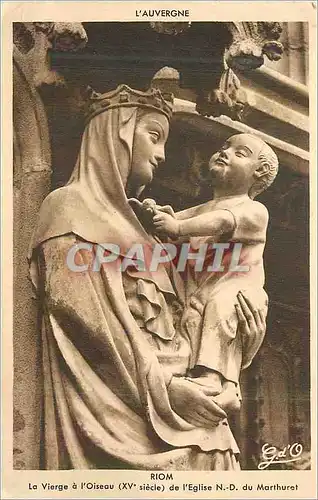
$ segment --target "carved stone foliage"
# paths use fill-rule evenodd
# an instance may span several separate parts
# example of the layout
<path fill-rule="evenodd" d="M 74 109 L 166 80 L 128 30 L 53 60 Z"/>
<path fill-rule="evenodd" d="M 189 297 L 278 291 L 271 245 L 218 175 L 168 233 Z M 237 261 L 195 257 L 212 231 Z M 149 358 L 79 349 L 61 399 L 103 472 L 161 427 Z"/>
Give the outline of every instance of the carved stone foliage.
<path fill-rule="evenodd" d="M 51 43 L 51 47 L 56 50 L 67 51 L 77 50 L 83 47 L 87 42 L 87 35 L 81 23 L 41 22 L 27 22 L 23 23 L 19 22 L 15 22 L 13 25 L 13 41 L 17 48 L 23 53 L 28 53 L 34 46 L 37 33 L 41 32 L 45 34 Z"/>
<path fill-rule="evenodd" d="M 273 61 L 281 57 L 283 47 L 279 40 L 281 25 L 276 22 L 230 22 L 226 23 L 152 22 L 148 23 L 72 23 L 15 23 L 14 34 L 15 44 L 20 51 L 27 54 L 33 47 L 38 33 L 46 34 L 47 50 L 51 50 L 51 61 L 54 61 L 51 79 L 46 74 L 45 83 L 53 84 L 63 81 L 62 74 L 78 86 L 94 85 L 95 80 L 99 91 L 107 91 L 121 83 L 142 89 L 150 85 L 151 79 L 158 70 L 167 65 L 180 71 L 180 87 L 194 90 L 197 97 L 197 111 L 206 116 L 227 115 L 236 120 L 244 120 L 248 110 L 245 93 L 240 88 L 240 83 L 235 71 L 251 70 L 263 64 L 265 55 Z M 79 51 L 85 49 L 75 57 L 63 57 L 63 53 Z"/>
<path fill-rule="evenodd" d="M 257 68 L 263 64 L 265 55 L 271 60 L 279 60 L 283 52 L 283 46 L 279 39 L 282 32 L 282 27 L 280 22 L 226 22 L 227 26 L 232 36 L 232 42 L 226 50 L 225 55 L 226 61 L 229 67 L 235 68 L 241 70 Z M 151 22 L 150 25 L 156 32 L 171 35 L 177 35 L 191 29 L 191 22 Z"/>
<path fill-rule="evenodd" d="M 51 50 L 57 50 L 63 52 L 74 52 L 84 47 L 87 42 L 87 35 L 81 23 L 38 22 L 30 23 L 32 22 L 24 23 L 17 22 L 13 24 L 13 42 L 16 49 L 14 55 L 19 65 L 28 76 L 30 81 L 37 87 L 43 84 L 56 85 L 65 85 L 64 78 L 51 68 L 48 53 Z"/>
<path fill-rule="evenodd" d="M 49 35 L 49 38 L 52 43 L 52 48 L 55 50 L 70 52 L 68 51 L 75 51 L 79 50 L 85 46 L 88 40 L 84 27 L 81 23 L 64 23 L 58 22 L 53 24 L 54 25 Z"/>
<path fill-rule="evenodd" d="M 240 88 L 240 81 L 233 71 L 238 70 L 243 71 L 258 68 L 264 63 L 264 55 L 271 60 L 279 60 L 283 52 L 283 46 L 279 39 L 282 29 L 281 23 L 275 22 L 227 22 L 227 27 L 232 37 L 231 43 L 225 46 L 223 62 L 224 68 L 220 75 L 218 84 L 214 89 L 199 84 L 197 88 L 197 111 L 206 116 L 214 116 L 227 115 L 236 120 L 243 121 L 248 112 L 247 102 L 245 93 Z M 177 35 L 192 28 L 191 23 L 151 23 L 152 28 L 160 33 Z"/>
<path fill-rule="evenodd" d="M 204 89 L 199 93 L 197 103 L 197 111 L 204 115 L 211 116 L 227 115 L 236 120 L 243 121 L 248 113 L 248 107 L 245 93 L 240 87 L 240 80 L 234 72 L 236 70 L 244 71 L 256 69 L 263 64 L 265 55 L 271 60 L 279 60 L 283 52 L 283 47 L 282 43 L 278 41 L 282 30 L 281 23 L 275 22 L 228 22 L 227 25 L 232 37 L 232 42 L 225 48 L 224 55 L 224 70 L 221 75 L 218 88 L 210 90 Z"/>
<path fill-rule="evenodd" d="M 238 69 L 242 71 L 249 69 L 254 69 L 260 67 L 264 62 L 265 55 L 271 60 L 279 60 L 283 52 L 283 44 L 278 40 L 282 31 L 281 23 L 277 22 L 228 22 L 228 26 L 233 38 L 231 45 L 225 50 L 225 58 L 228 65 L 234 69 Z"/>
<path fill-rule="evenodd" d="M 36 28 L 35 23 L 30 23 L 15 22 L 13 25 L 13 42 L 15 46 L 19 51 L 24 54 L 28 53 L 34 46 L 35 40 L 35 34 Z"/>
<path fill-rule="evenodd" d="M 226 68 L 221 76 L 218 88 L 210 90 L 203 90 L 198 93 L 197 104 L 196 108 L 199 113 L 205 116 L 215 116 L 226 115 L 235 120 L 244 121 L 244 118 L 248 112 L 248 106 L 245 92 L 240 87 L 240 83 L 239 79 L 231 68 Z"/>
<path fill-rule="evenodd" d="M 169 35 L 177 35 L 184 32 L 190 28 L 191 26 L 191 22 L 151 22 L 150 25 L 155 31 L 159 33 L 163 33 Z"/>

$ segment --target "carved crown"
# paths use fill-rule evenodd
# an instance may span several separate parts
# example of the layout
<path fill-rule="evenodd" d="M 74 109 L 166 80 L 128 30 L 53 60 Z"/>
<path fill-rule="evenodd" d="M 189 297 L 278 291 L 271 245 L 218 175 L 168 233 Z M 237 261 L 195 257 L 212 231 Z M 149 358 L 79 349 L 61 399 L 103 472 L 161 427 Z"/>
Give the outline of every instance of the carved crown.
<path fill-rule="evenodd" d="M 161 112 L 170 120 L 173 112 L 173 94 L 169 93 L 164 94 L 158 89 L 152 88 L 145 92 L 139 91 L 131 88 L 124 84 L 119 86 L 113 91 L 101 94 L 96 92 L 90 88 L 88 90 L 88 98 L 85 115 L 87 122 L 97 115 L 110 109 L 120 107 L 136 107 L 149 109 Z"/>

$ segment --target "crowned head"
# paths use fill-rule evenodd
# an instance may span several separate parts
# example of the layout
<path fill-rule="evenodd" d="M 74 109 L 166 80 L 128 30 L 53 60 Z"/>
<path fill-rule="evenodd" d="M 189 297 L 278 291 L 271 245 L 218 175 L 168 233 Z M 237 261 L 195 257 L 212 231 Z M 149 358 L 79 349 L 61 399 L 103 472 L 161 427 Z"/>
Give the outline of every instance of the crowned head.
<path fill-rule="evenodd" d="M 113 91 L 101 94 L 91 90 L 91 95 L 88 100 L 85 115 L 87 123 L 98 114 L 103 113 L 111 109 L 122 107 L 128 108 L 135 107 L 149 111 L 162 112 L 167 118 L 169 122 L 171 118 L 173 110 L 173 94 L 169 93 L 163 93 L 158 89 L 152 88 L 145 92 L 133 89 L 124 84 L 122 84 Z"/>

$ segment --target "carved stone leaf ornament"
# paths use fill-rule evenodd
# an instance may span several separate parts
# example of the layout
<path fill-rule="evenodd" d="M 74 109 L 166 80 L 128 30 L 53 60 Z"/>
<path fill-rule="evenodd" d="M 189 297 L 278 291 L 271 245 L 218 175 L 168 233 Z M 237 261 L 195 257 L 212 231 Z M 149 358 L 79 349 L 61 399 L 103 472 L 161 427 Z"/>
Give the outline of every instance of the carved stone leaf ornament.
<path fill-rule="evenodd" d="M 279 60 L 283 53 L 283 45 L 278 40 L 282 31 L 281 23 L 275 22 L 232 22 L 227 24 L 233 38 L 231 45 L 225 50 L 225 59 L 229 67 L 243 71 L 248 70 L 255 69 L 261 66 L 264 62 L 264 54 L 271 60 Z"/>
<path fill-rule="evenodd" d="M 88 40 L 86 32 L 82 24 L 80 23 L 54 23 L 54 28 L 49 35 L 49 39 L 51 40 L 53 49 L 61 51 L 75 51 L 79 50 L 85 46 Z"/>
<path fill-rule="evenodd" d="M 281 59 L 283 51 L 283 44 L 278 40 L 282 31 L 281 23 L 277 22 L 227 22 L 227 27 L 232 36 L 232 43 L 224 50 L 224 70 L 220 77 L 218 88 L 210 89 L 201 87 L 198 92 L 196 108 L 199 114 L 206 116 L 215 116 L 226 115 L 235 120 L 243 121 L 248 113 L 248 105 L 245 93 L 240 88 L 239 78 L 235 74 L 235 70 L 245 71 L 255 69 L 263 65 L 265 56 L 274 61 Z M 177 35 L 191 29 L 191 23 L 177 23 L 151 22 L 151 26 L 156 32 L 168 35 Z"/>
<path fill-rule="evenodd" d="M 275 22 L 228 22 L 227 26 L 232 35 L 232 43 L 225 49 L 224 56 L 224 71 L 221 76 L 218 88 L 202 94 L 197 103 L 197 111 L 202 114 L 207 116 L 214 115 L 212 116 L 228 115 L 234 120 L 243 121 L 248 113 L 248 105 L 245 93 L 240 88 L 240 81 L 233 71 L 238 70 L 243 72 L 247 70 L 252 70 L 264 65 L 264 54 L 271 60 L 279 60 L 283 52 L 283 44 L 278 39 L 282 31 L 281 23 Z"/>
<path fill-rule="evenodd" d="M 204 92 L 198 97 L 196 110 L 201 114 L 205 116 L 215 116 L 226 115 L 235 120 L 243 121 L 248 109 L 245 92 L 240 89 L 240 81 L 231 68 L 226 68 L 222 74 L 220 80 L 219 87 L 210 91 Z"/>
<path fill-rule="evenodd" d="M 177 35 L 186 31 L 191 27 L 191 22 L 151 22 L 150 25 L 157 33 L 161 33 L 169 35 Z"/>

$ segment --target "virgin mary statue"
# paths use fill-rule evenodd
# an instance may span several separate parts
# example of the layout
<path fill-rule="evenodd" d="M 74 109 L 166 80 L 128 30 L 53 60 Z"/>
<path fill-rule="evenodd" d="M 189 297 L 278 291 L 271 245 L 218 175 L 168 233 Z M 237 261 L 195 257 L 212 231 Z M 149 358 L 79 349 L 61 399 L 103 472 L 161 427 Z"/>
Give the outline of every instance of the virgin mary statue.
<path fill-rule="evenodd" d="M 176 286 L 173 269 L 163 267 L 155 272 L 139 272 L 134 266 L 122 267 L 117 264 L 135 242 L 150 250 L 156 242 L 144 229 L 128 202 L 128 197 L 137 195 L 143 187 L 151 181 L 155 170 L 164 158 L 164 148 L 168 135 L 172 106 L 157 89 L 141 93 L 123 85 L 112 92 L 96 96 L 91 103 L 77 161 L 69 182 L 63 187 L 52 192 L 43 202 L 30 248 L 30 271 L 42 311 L 42 343 L 44 379 L 43 452 L 42 467 L 46 469 L 99 469 L 116 468 L 162 470 L 232 470 L 238 468 L 238 449 L 224 413 L 209 394 L 185 379 L 191 355 L 191 344 L 179 327 L 179 312 L 182 308 L 182 288 Z M 98 260 L 106 243 L 119 247 L 117 262 L 101 265 Z M 69 266 L 71 255 L 75 266 Z"/>

